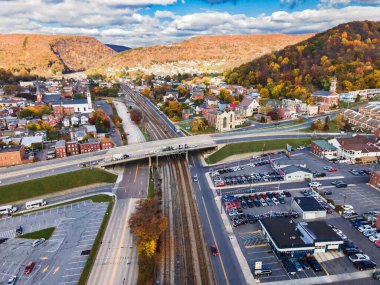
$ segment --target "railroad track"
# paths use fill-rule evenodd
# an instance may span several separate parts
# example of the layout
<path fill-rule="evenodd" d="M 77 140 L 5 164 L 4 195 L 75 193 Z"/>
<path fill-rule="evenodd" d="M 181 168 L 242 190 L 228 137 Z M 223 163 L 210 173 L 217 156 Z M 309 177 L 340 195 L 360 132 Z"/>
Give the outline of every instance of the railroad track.
<path fill-rule="evenodd" d="M 165 157 L 161 159 L 159 172 L 162 179 L 162 198 L 163 212 L 168 218 L 168 230 L 162 235 L 160 244 L 161 252 L 161 264 L 156 279 L 162 284 L 172 285 L 173 284 L 198 284 L 202 285 L 211 284 L 215 284 L 207 248 L 205 244 L 200 221 L 194 199 L 190 173 L 186 159 L 183 155 L 174 155 L 170 157 Z M 150 134 L 152 140 L 158 140 L 177 137 L 175 131 L 168 127 L 163 120 L 155 111 L 150 108 L 140 96 L 135 94 L 127 89 L 124 89 L 135 102 L 143 112 L 147 122 L 147 128 Z"/>

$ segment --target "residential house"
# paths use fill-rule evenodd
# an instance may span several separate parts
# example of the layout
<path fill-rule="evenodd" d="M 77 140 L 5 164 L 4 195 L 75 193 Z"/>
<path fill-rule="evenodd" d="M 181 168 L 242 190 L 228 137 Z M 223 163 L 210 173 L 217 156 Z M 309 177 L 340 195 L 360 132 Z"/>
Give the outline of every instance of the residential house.
<path fill-rule="evenodd" d="M 88 125 L 84 126 L 85 129 L 87 134 L 92 135 L 95 139 L 97 136 L 97 131 L 95 126 L 93 125 Z"/>
<path fill-rule="evenodd" d="M 218 105 L 219 100 L 215 97 L 209 96 L 206 97 L 206 102 L 207 106 L 215 107 L 219 106 Z"/>
<path fill-rule="evenodd" d="M 73 115 L 72 115 L 70 119 L 71 123 L 71 125 L 76 126 L 80 125 L 79 124 L 79 120 L 80 121 L 78 117 L 79 116 Z"/>
<path fill-rule="evenodd" d="M 70 127 L 71 121 L 70 123 L 70 118 L 66 117 L 64 117 L 62 121 L 62 125 L 65 127 Z"/>
<path fill-rule="evenodd" d="M 247 117 L 254 116 L 252 115 L 257 114 L 259 109 L 260 105 L 257 99 L 253 97 L 249 96 L 246 96 L 238 106 L 237 105 L 236 111 L 239 115 Z"/>

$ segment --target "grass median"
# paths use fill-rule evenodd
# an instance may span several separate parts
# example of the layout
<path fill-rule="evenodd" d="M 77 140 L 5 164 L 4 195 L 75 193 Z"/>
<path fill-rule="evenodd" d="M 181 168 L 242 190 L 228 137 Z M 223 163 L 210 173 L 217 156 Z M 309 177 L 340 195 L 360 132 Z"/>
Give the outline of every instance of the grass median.
<path fill-rule="evenodd" d="M 287 144 L 291 145 L 294 149 L 300 146 L 305 146 L 311 143 L 312 139 L 308 138 L 298 138 L 296 139 L 289 139 L 267 140 L 250 142 L 246 142 L 230 144 L 226 145 L 219 150 L 209 156 L 204 160 L 209 164 L 214 164 L 232 155 L 248 153 L 285 149 Z"/>
<path fill-rule="evenodd" d="M 54 193 L 78 187 L 80 187 L 98 183 L 116 183 L 117 176 L 108 172 L 95 168 L 93 169 L 85 169 L 46 177 L 22 182 L 1 186 L 0 187 L 0 204 L 4 204 Z"/>
<path fill-rule="evenodd" d="M 42 238 L 43 238 L 46 240 L 50 239 L 55 229 L 55 227 L 52 227 L 48 228 L 33 232 L 25 234 L 18 236 L 18 238 L 31 239 L 36 240 Z"/>

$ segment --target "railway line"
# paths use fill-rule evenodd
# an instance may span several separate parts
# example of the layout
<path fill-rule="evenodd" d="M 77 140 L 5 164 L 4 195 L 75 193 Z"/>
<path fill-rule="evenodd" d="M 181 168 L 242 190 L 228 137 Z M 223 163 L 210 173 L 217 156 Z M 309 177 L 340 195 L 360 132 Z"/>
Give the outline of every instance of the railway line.
<path fill-rule="evenodd" d="M 156 279 L 160 284 L 200 284 L 204 285 L 209 284 L 215 284 L 213 273 L 208 250 L 205 243 L 201 225 L 194 199 L 190 173 L 188 167 L 188 163 L 183 155 L 172 155 L 174 156 L 162 158 L 158 172 L 162 180 L 162 210 L 169 220 L 168 230 L 162 235 L 160 243 L 161 261 L 160 267 L 157 274 Z M 131 97 L 143 112 L 147 122 L 147 128 L 151 136 L 151 140 L 157 140 L 176 137 L 177 135 L 175 131 L 167 126 L 161 117 L 143 100 L 141 96 L 135 94 L 127 88 L 123 88 L 126 93 Z"/>

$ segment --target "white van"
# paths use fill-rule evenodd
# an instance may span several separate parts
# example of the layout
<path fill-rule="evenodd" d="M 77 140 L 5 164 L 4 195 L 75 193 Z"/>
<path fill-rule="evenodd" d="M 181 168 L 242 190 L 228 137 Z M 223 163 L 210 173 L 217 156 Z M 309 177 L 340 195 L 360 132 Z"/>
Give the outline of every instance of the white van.
<path fill-rule="evenodd" d="M 37 240 L 35 240 L 32 242 L 32 246 L 35 247 L 45 242 L 45 238 L 41 238 Z"/>
<path fill-rule="evenodd" d="M 6 205 L 4 206 L 0 206 L 0 215 L 6 215 L 16 212 L 18 210 L 17 207 L 10 205 Z"/>
<path fill-rule="evenodd" d="M 26 209 L 29 209 L 38 208 L 42 206 L 45 206 L 46 205 L 46 201 L 42 200 L 44 199 L 40 199 L 38 200 L 26 202 L 25 207 L 26 205 Z"/>

